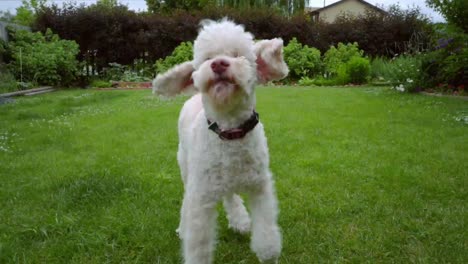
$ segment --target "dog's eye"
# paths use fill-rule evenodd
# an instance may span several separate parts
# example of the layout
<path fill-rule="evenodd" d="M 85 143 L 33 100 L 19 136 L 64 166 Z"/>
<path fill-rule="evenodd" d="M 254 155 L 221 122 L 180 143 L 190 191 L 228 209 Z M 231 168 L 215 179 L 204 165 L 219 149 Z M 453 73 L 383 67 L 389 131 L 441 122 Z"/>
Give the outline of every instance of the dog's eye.
<path fill-rule="evenodd" d="M 211 60 L 211 57 L 207 57 L 206 60 L 206 61 Z"/>

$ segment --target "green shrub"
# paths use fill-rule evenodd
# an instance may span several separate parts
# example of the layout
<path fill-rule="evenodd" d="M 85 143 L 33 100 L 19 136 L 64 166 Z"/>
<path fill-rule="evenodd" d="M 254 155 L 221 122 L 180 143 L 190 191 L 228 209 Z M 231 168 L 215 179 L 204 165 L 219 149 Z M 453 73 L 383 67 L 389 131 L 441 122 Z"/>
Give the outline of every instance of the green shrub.
<path fill-rule="evenodd" d="M 121 81 L 130 82 L 144 82 L 151 81 L 151 78 L 140 75 L 139 73 L 131 70 L 126 70 L 123 74 Z"/>
<path fill-rule="evenodd" d="M 157 74 L 158 73 L 163 73 L 168 70 L 174 66 L 193 59 L 193 46 L 192 42 L 182 42 L 180 45 L 175 48 L 171 55 L 168 56 L 163 59 L 158 59 L 155 65 Z"/>
<path fill-rule="evenodd" d="M 359 84 L 365 83 L 368 80 L 370 72 L 370 62 L 367 58 L 363 58 L 363 51 L 358 49 L 358 43 L 349 43 L 345 45 L 340 42 L 337 47 L 332 46 L 325 54 L 323 58 L 326 70 L 324 77 L 320 76 L 314 79 L 301 79 L 299 84 L 304 85 L 309 83 L 320 86 L 325 85 L 342 85 L 350 83 Z M 286 48 L 285 46 L 285 59 L 290 67 L 290 71 L 294 72 L 292 65 L 296 66 L 288 61 L 287 50 L 300 50 L 301 46 L 294 38 Z M 296 52 L 294 58 L 293 62 L 297 63 L 297 70 L 301 68 L 307 65 L 305 60 L 306 56 L 300 52 Z M 318 52 L 317 56 L 320 56 L 320 52 Z M 315 65 L 320 65 L 320 63 L 315 63 Z M 302 77 L 306 75 L 298 75 Z M 319 60 L 320 57 L 316 58 Z"/>
<path fill-rule="evenodd" d="M 123 75 L 126 70 L 126 66 L 122 65 L 118 63 L 109 63 L 109 67 L 107 67 L 103 69 L 103 73 L 101 77 L 109 81 L 119 81 L 122 79 Z"/>
<path fill-rule="evenodd" d="M 341 85 L 337 78 L 329 79 L 325 78 L 322 76 L 316 76 L 316 77 L 312 79 L 308 77 L 302 77 L 298 82 L 299 85 L 304 86 L 332 86 Z"/>
<path fill-rule="evenodd" d="M 74 41 L 62 40 L 50 30 L 43 34 L 39 32 L 33 33 L 21 30 L 13 31 L 13 40 L 9 46 L 12 52 L 12 56 L 13 60 L 11 64 L 14 74 L 18 77 L 22 74 L 24 81 L 35 82 L 42 85 L 69 85 L 75 80 L 78 69 L 78 62 L 76 57 L 79 52 L 79 45 Z"/>
<path fill-rule="evenodd" d="M 298 84 L 308 86 L 306 85 L 328 86 L 343 85 L 351 83 L 356 84 L 360 84 L 365 83 L 368 79 L 370 72 L 370 63 L 367 58 L 357 57 L 353 57 L 346 63 L 340 63 L 336 70 L 336 72 L 334 75 L 327 78 L 320 76 L 316 77 L 318 78 L 311 79 L 307 77 L 303 77 L 299 80 Z"/>
<path fill-rule="evenodd" d="M 375 80 L 385 80 L 385 77 L 388 76 L 389 67 L 390 62 L 389 59 L 381 57 L 377 57 L 373 59 L 372 58 L 371 65 L 370 77 Z"/>
<path fill-rule="evenodd" d="M 138 82 L 144 82 L 149 81 L 154 77 L 152 73 L 151 67 L 144 63 L 140 60 L 135 60 L 133 65 L 129 66 L 123 65 L 116 63 L 109 63 L 109 67 L 103 69 L 103 73 L 101 77 L 109 81 L 115 81 Z"/>
<path fill-rule="evenodd" d="M 441 28 L 438 28 L 438 32 L 435 36 L 435 50 L 426 54 L 423 59 L 422 64 L 423 75 L 422 78 L 423 86 L 427 88 L 442 87 L 441 90 L 453 92 L 455 90 L 461 90 L 455 87 L 463 87 L 468 81 L 467 69 L 468 61 L 468 35 L 453 27 L 442 26 Z"/>
<path fill-rule="evenodd" d="M 338 74 L 338 69 L 341 65 L 346 63 L 353 57 L 362 57 L 364 52 L 360 50 L 356 42 L 352 43 L 344 44 L 340 42 L 336 47 L 332 46 L 325 52 L 324 57 L 324 63 L 327 74 L 332 76 Z"/>
<path fill-rule="evenodd" d="M 366 82 L 370 74 L 370 63 L 369 59 L 355 56 L 350 59 L 346 64 L 346 71 L 350 82 L 354 84 L 361 84 Z"/>
<path fill-rule="evenodd" d="M 131 64 L 132 71 L 138 74 L 138 76 L 142 77 L 147 80 L 151 80 L 154 79 L 155 75 L 155 65 L 153 61 L 149 62 L 148 60 L 144 60 L 140 58 L 141 59 L 136 59 L 134 60 L 132 66 Z"/>
<path fill-rule="evenodd" d="M 111 83 L 107 81 L 101 80 L 95 80 L 91 82 L 90 86 L 94 88 L 107 88 L 111 87 Z"/>
<path fill-rule="evenodd" d="M 4 57 L 6 54 L 7 49 L 7 45 L 5 41 L 4 40 L 0 39 L 0 63 L 3 63 L 4 61 Z"/>
<path fill-rule="evenodd" d="M 337 69 L 336 75 L 331 78 L 332 81 L 333 79 L 333 85 L 344 85 L 349 83 L 350 82 L 350 78 L 347 67 L 347 64 L 340 64 L 338 68 Z"/>
<path fill-rule="evenodd" d="M 413 92 L 418 90 L 421 85 L 421 81 L 422 71 L 421 71 L 424 55 L 416 55 L 412 56 L 408 55 L 402 55 L 395 58 L 389 65 L 388 73 L 385 79 L 389 80 L 394 87 L 396 89 L 402 92 Z"/>
<path fill-rule="evenodd" d="M 309 47 L 298 42 L 296 38 L 293 38 L 284 49 L 284 58 L 289 68 L 290 72 L 289 74 L 291 79 L 298 79 L 305 76 L 311 76 L 319 74 L 321 70 L 320 51 L 315 48 Z"/>
<path fill-rule="evenodd" d="M 11 92 L 18 90 L 18 86 L 14 76 L 10 71 L 8 71 L 4 65 L 0 64 L 0 93 L 4 93 Z"/>
<path fill-rule="evenodd" d="M 314 81 L 316 80 L 310 78 L 306 76 L 303 76 L 303 78 L 302 76 L 300 80 L 299 78 L 298 85 L 305 86 L 311 86 L 315 85 Z"/>

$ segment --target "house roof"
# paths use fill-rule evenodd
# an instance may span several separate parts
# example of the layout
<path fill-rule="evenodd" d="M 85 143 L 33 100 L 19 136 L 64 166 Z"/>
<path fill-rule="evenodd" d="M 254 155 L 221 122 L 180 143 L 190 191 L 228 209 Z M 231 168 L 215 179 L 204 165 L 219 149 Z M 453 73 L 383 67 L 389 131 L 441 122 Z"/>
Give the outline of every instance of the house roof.
<path fill-rule="evenodd" d="M 310 12 L 310 14 L 315 15 L 313 14 L 318 14 L 322 11 L 340 4 L 347 1 L 351 1 L 349 0 L 342 0 L 326 6 L 322 8 L 317 9 Z M 387 12 L 381 9 L 376 6 L 369 3 L 363 0 L 354 0 L 361 3 L 378 12 L 383 13 L 387 13 Z"/>

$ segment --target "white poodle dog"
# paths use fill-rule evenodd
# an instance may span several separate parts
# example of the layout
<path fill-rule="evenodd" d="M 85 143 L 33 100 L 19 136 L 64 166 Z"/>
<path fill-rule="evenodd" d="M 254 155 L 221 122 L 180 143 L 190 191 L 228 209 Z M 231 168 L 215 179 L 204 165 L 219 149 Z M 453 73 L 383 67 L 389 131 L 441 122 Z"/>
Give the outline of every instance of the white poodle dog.
<path fill-rule="evenodd" d="M 242 233 L 252 232 L 251 247 L 262 263 L 277 263 L 281 250 L 281 234 L 277 224 L 278 206 L 269 165 L 268 148 L 263 126 L 259 121 L 255 108 L 255 85 L 259 82 L 263 83 L 284 78 L 288 73 L 288 68 L 283 59 L 283 43 L 282 39 L 263 40 L 255 43 L 252 34 L 245 31 L 244 27 L 224 19 L 217 22 L 209 20 L 202 21 L 199 34 L 194 43 L 194 60 L 176 66 L 167 72 L 157 76 L 153 83 L 153 93 L 171 95 L 190 90 L 199 92 L 184 104 L 178 123 L 179 139 L 178 159 L 185 190 L 178 233 L 183 242 L 184 259 L 186 264 L 205 264 L 212 263 L 216 233 L 216 205 L 222 198 L 230 227 Z M 249 199 L 252 222 L 241 198 L 237 193 L 249 194 Z"/>

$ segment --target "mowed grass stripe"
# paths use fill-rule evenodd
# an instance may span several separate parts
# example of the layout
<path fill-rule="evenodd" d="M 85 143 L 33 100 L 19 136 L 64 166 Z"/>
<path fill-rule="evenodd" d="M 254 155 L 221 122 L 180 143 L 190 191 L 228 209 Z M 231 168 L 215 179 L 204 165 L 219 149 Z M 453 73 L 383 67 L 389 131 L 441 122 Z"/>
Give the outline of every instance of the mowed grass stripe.
<path fill-rule="evenodd" d="M 260 87 L 257 92 L 257 109 L 265 127 L 270 147 L 271 167 L 275 177 L 281 211 L 279 220 L 283 231 L 283 246 L 282 263 L 363 262 L 466 262 L 466 192 L 468 143 L 466 138 L 468 107 L 465 101 L 451 98 L 439 98 L 395 93 L 385 88 L 370 87 L 356 88 L 320 88 Z M 55 263 L 181 263 L 180 242 L 175 233 L 183 190 L 176 161 L 178 112 L 187 98 L 183 96 L 168 100 L 152 97 L 148 91 L 111 91 L 74 90 L 18 99 L 15 103 L 0 105 L 0 263 Z M 249 238 L 228 230 L 224 214 L 220 208 L 216 263 L 257 263 L 256 257 L 249 249 Z"/>

